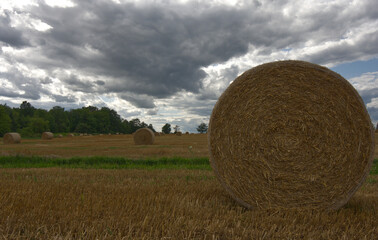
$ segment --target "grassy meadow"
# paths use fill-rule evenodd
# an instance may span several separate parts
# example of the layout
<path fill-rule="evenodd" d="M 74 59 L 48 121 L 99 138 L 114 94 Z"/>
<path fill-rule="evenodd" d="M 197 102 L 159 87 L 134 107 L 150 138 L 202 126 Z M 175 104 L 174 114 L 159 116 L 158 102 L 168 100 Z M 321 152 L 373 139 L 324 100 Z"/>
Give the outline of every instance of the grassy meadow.
<path fill-rule="evenodd" d="M 35 139 L 24 140 L 19 145 L 4 145 L 0 142 L 0 233 L 0 239 L 377 239 L 378 231 L 378 157 L 376 148 L 374 164 L 369 176 L 364 184 L 344 207 L 336 211 L 304 210 L 247 210 L 236 203 L 219 184 L 209 166 L 206 135 L 157 136 L 153 146 L 137 146 L 132 144 L 132 136 L 128 135 L 57 138 L 50 141 Z"/>

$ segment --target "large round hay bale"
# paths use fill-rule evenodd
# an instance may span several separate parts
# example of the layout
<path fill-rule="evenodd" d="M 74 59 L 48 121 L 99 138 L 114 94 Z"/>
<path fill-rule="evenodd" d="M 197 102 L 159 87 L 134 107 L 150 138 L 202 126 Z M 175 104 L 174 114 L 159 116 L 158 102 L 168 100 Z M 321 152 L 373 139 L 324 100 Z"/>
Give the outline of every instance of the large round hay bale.
<path fill-rule="evenodd" d="M 139 129 L 133 134 L 134 142 L 137 145 L 151 145 L 154 143 L 154 139 L 155 139 L 154 133 L 151 129 L 147 128 L 143 128 Z"/>
<path fill-rule="evenodd" d="M 54 136 L 53 133 L 49 132 L 43 132 L 41 138 L 44 140 L 49 140 L 53 139 Z"/>
<path fill-rule="evenodd" d="M 324 67 L 301 61 L 281 61 L 264 64 L 251 69 L 236 78 L 220 97 L 213 110 L 210 120 L 208 136 L 211 166 L 220 182 L 236 201 L 248 208 L 300 208 L 337 209 L 345 204 L 362 184 L 366 178 L 373 162 L 374 144 L 374 134 L 370 118 L 361 97 L 349 82 L 336 73 Z"/>
<path fill-rule="evenodd" d="M 6 133 L 3 137 L 3 143 L 6 144 L 16 144 L 21 143 L 21 138 L 20 134 L 15 132 L 10 132 L 12 133 Z"/>

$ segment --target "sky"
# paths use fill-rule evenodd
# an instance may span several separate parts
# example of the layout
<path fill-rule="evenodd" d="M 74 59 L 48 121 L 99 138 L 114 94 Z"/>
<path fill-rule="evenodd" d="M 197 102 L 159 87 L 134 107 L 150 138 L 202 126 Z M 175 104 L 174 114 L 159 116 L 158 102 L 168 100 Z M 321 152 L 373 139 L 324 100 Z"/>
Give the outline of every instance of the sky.
<path fill-rule="evenodd" d="M 378 123 L 378 10 L 376 0 L 357 0 L 353 1 L 339 0 L 263 0 L 233 1 L 211 0 L 204 1 L 194 0 L 32 0 L 26 1 L 0 0 L 0 103 L 16 108 L 25 100 L 37 108 L 50 109 L 54 106 L 60 106 L 68 110 L 85 106 L 108 107 L 115 110 L 126 120 L 136 118 L 153 125 L 158 132 L 165 123 L 180 126 L 181 131 L 196 132 L 196 127 L 203 122 L 207 123 L 214 105 L 221 94 L 234 79 L 245 71 L 260 64 L 280 60 L 301 60 L 323 65 L 339 73 L 355 87 L 364 101 L 374 125 Z"/>

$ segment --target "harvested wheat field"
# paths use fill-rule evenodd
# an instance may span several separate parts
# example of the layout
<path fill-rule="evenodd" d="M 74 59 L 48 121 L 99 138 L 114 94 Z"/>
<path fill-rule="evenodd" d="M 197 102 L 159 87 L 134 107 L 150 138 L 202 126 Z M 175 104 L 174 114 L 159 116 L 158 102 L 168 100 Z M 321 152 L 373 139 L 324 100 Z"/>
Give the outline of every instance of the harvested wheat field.
<path fill-rule="evenodd" d="M 374 239 L 378 233 L 378 193 L 377 175 L 369 177 L 367 181 L 345 206 L 336 211 L 308 211 L 288 210 L 284 211 L 260 210 L 247 210 L 235 202 L 220 186 L 211 171 L 189 170 L 157 170 L 153 171 L 137 170 L 101 170 L 59 169 L 51 168 L 49 169 L 12 169 L 2 170 L 0 174 L 0 236 L 5 239 L 213 239 Z"/>
<path fill-rule="evenodd" d="M 0 239 L 375 239 L 378 234 L 378 183 L 377 160 L 375 160 L 374 169 L 365 182 L 348 203 L 338 210 L 327 211 L 315 210 L 248 210 L 236 202 L 220 185 L 213 172 L 208 170 L 162 169 L 155 170 L 131 169 L 83 169 L 61 168 L 0 168 Z M 119 156 L 140 158 L 149 157 L 178 156 L 189 158 L 194 155 L 207 157 L 207 144 L 206 135 L 184 135 L 180 137 L 172 135 L 157 137 L 153 146 L 134 146 L 132 135 L 118 135 L 116 136 L 99 136 L 55 138 L 48 142 L 40 140 L 24 140 L 18 145 L 0 145 L 3 155 L 13 155 L 17 153 L 28 155 L 41 155 L 46 156 L 57 155 L 65 157 L 78 156 Z M 377 151 L 374 159 L 378 159 Z"/>
<path fill-rule="evenodd" d="M 21 144 L 13 145 L 5 145 L 0 142 L 0 155 L 13 155 L 18 154 L 30 156 L 33 155 L 43 156 L 62 157 L 87 156 L 116 156 L 139 159 L 142 158 L 155 158 L 164 156 L 195 157 L 208 157 L 207 134 L 202 134 L 184 135 L 179 137 L 173 134 L 161 136 L 155 136 L 154 145 L 135 145 L 133 135 L 129 134 L 127 135 L 77 136 L 73 137 L 54 138 L 49 141 L 45 141 L 40 139 L 23 139 Z"/>

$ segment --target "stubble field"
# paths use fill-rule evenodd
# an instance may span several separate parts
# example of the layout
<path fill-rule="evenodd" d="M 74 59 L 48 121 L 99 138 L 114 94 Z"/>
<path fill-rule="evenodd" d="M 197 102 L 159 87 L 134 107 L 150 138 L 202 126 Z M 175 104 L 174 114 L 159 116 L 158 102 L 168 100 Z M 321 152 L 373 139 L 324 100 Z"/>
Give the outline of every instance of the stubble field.
<path fill-rule="evenodd" d="M 153 145 L 135 145 L 133 139 L 133 135 L 128 134 L 126 135 L 109 135 L 83 136 L 56 138 L 52 140 L 32 139 L 23 139 L 21 144 L 9 145 L 4 145 L 0 142 L 0 151 L 1 155 L 13 155 L 18 154 L 30 156 L 34 155 L 52 157 L 101 156 L 124 157 L 133 159 L 150 158 L 171 157 L 183 157 L 187 158 L 198 157 L 208 157 L 207 134 L 193 134 L 178 136 L 172 134 L 163 136 L 156 136 L 155 141 Z"/>
<path fill-rule="evenodd" d="M 299 210 L 248 210 L 238 205 L 222 188 L 215 178 L 213 172 L 208 170 L 168 169 L 147 170 L 141 169 L 119 169 L 25 168 L 2 168 L 0 172 L 0 238 L 5 239 L 378 239 L 378 176 L 376 171 L 372 173 L 364 184 L 346 205 L 337 211 Z M 115 136 L 93 136 L 55 139 L 51 141 L 33 140 L 25 140 L 19 145 L 0 145 L 1 154 L 6 156 L 18 154 L 27 156 L 36 155 L 52 157 L 95 156 L 118 156 L 138 159 L 168 157 L 208 157 L 206 135 L 161 136 L 156 138 L 154 146 L 134 146 L 131 136 L 117 135 Z M 378 158 L 376 146 L 375 158 Z"/>

